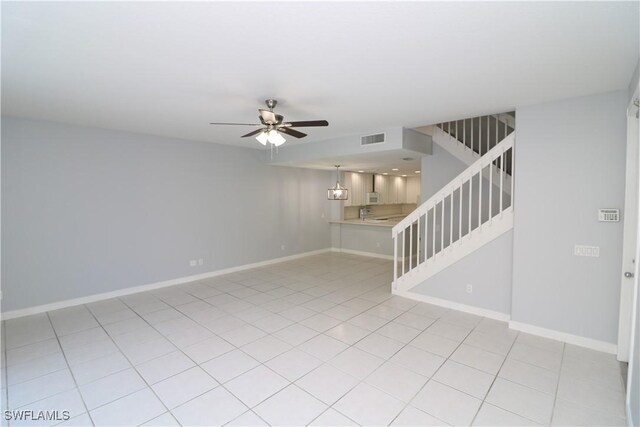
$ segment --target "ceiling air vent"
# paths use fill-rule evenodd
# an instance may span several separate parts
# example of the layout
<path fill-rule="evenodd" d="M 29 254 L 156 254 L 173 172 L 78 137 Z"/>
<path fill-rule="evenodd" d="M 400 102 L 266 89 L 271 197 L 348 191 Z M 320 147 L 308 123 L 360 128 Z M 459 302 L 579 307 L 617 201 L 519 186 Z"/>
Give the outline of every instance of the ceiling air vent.
<path fill-rule="evenodd" d="M 367 145 L 384 143 L 385 141 L 385 133 L 379 133 L 381 134 L 376 134 L 361 136 L 361 146 Z"/>

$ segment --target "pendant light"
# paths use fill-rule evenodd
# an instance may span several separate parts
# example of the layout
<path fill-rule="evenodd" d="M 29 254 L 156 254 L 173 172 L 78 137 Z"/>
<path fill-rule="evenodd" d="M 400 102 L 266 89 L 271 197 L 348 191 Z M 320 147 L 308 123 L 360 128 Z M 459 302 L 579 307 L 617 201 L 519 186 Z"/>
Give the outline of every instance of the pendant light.
<path fill-rule="evenodd" d="M 339 182 L 339 169 L 340 165 L 335 165 L 337 174 L 337 178 L 336 183 L 334 187 L 328 189 L 328 200 L 348 200 L 348 189 L 342 186 Z"/>

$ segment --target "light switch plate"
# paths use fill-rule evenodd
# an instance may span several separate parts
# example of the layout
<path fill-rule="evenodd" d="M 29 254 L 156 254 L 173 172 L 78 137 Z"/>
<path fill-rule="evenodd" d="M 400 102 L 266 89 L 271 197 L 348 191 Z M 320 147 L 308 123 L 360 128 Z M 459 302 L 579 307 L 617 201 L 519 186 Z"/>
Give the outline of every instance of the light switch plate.
<path fill-rule="evenodd" d="M 599 247 L 595 246 L 575 245 L 574 250 L 574 256 L 595 257 L 599 257 Z"/>

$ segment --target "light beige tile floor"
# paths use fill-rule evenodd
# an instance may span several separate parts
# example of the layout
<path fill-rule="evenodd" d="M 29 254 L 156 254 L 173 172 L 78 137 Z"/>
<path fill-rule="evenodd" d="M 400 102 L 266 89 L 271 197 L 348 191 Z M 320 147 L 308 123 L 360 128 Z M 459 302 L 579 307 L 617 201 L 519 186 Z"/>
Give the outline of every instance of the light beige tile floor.
<path fill-rule="evenodd" d="M 620 367 L 614 356 L 509 330 L 504 323 L 390 295 L 391 261 L 349 255 L 329 253 L 186 284 L 3 322 L 2 365 L 2 408 L 71 411 L 67 425 L 540 425 L 625 425 L 624 398 Z M 51 425 L 48 421 L 34 422 L 2 420 L 2 425 Z"/>

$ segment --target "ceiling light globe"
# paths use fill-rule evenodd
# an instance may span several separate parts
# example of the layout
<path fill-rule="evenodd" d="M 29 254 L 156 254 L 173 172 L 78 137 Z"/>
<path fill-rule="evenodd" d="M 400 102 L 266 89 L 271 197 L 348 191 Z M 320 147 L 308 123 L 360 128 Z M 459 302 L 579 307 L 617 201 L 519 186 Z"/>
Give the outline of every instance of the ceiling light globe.
<path fill-rule="evenodd" d="M 286 140 L 279 132 L 275 130 L 270 130 L 269 133 L 268 137 L 268 141 L 278 147 L 283 144 Z"/>
<path fill-rule="evenodd" d="M 266 146 L 266 144 L 268 140 L 267 132 L 262 131 L 257 137 L 256 135 L 256 140 L 264 146 Z"/>

